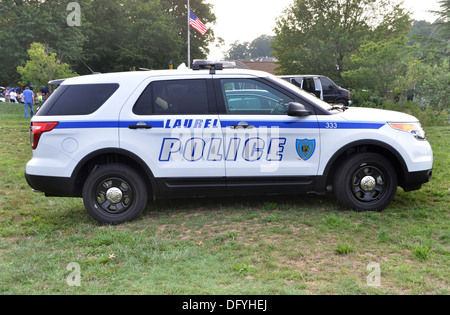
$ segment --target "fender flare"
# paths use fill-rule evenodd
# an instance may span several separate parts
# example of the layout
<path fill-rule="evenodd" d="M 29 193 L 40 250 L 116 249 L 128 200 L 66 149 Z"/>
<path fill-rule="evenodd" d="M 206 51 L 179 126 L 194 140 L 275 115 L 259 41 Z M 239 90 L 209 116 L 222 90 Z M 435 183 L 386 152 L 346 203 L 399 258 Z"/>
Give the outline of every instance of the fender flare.
<path fill-rule="evenodd" d="M 104 148 L 91 152 L 78 162 L 77 166 L 73 170 L 71 177 L 75 180 L 79 179 L 80 174 L 82 170 L 86 168 L 87 164 L 94 159 L 103 155 L 116 155 L 123 156 L 133 161 L 138 167 L 144 171 L 146 176 L 144 179 L 149 182 L 154 195 L 156 195 L 157 191 L 157 186 L 155 178 L 151 170 L 148 166 L 140 157 L 133 153 L 129 151 L 123 149 L 117 148 Z"/>
<path fill-rule="evenodd" d="M 394 159 L 395 157 L 394 166 L 400 166 L 400 169 L 398 173 L 399 177 L 399 181 L 400 187 L 403 182 L 408 172 L 408 167 L 402 156 L 395 148 L 388 144 L 384 142 L 378 140 L 368 139 L 362 139 L 347 144 L 334 153 L 332 157 L 328 161 L 326 166 L 323 171 L 323 175 L 329 182 L 329 176 L 334 173 L 333 167 L 337 161 L 345 155 L 348 150 L 355 149 L 359 150 L 362 148 L 369 148 L 369 150 L 380 154 L 379 150 L 373 150 L 373 148 L 380 148 L 383 154 L 384 153 L 388 152 Z"/>

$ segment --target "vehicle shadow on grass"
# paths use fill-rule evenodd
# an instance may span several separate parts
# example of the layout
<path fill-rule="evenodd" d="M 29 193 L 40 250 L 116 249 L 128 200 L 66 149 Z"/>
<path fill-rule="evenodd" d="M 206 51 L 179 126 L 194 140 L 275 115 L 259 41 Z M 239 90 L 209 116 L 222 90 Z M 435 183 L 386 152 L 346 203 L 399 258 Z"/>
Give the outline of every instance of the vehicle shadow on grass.
<path fill-rule="evenodd" d="M 219 211 L 272 211 L 276 210 L 315 211 L 349 211 L 339 204 L 334 195 L 330 194 L 323 196 L 319 196 L 312 194 L 305 195 L 271 196 L 208 197 L 194 198 L 161 199 L 149 202 L 143 214 L 143 217 L 160 214 L 166 212 L 181 212 L 200 211 L 213 213 Z"/>

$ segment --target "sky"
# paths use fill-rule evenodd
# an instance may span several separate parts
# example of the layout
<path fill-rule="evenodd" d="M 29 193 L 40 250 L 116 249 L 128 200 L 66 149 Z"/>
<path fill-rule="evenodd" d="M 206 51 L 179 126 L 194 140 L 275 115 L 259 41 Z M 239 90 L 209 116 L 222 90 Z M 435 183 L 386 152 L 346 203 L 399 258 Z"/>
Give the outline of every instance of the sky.
<path fill-rule="evenodd" d="M 205 2 L 214 5 L 213 11 L 216 16 L 216 24 L 206 26 L 213 28 L 216 38 L 220 37 L 225 40 L 225 46 L 218 48 L 213 44 L 209 45 L 210 53 L 208 58 L 212 60 L 218 60 L 223 59 L 224 52 L 229 49 L 229 45 L 237 41 L 243 42 L 247 41 L 250 42 L 262 35 L 274 35 L 273 29 L 276 27 L 276 20 L 283 12 L 295 0 L 206 0 Z M 418 20 L 425 20 L 429 22 L 435 22 L 436 16 L 426 11 L 432 10 L 439 11 L 438 0 L 403 0 L 405 8 L 411 10 L 413 19 Z"/>

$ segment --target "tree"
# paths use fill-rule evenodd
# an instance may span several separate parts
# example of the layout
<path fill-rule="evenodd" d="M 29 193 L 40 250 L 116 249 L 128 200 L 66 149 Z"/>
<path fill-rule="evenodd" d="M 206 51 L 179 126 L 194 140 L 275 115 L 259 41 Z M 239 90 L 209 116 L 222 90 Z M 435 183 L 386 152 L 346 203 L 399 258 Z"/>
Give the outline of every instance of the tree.
<path fill-rule="evenodd" d="M 441 9 L 440 11 L 432 11 L 438 18 L 433 24 L 428 24 L 425 30 L 421 29 L 419 30 L 422 32 L 416 31 L 419 35 L 413 34 L 413 39 L 421 43 L 424 59 L 431 63 L 439 63 L 446 62 L 446 59 L 450 58 L 450 1 L 439 1 Z"/>
<path fill-rule="evenodd" d="M 42 43 L 49 46 L 57 55 L 61 61 L 72 63 L 77 60 L 82 53 L 83 45 L 87 39 L 82 28 L 78 27 L 69 26 L 67 22 L 67 18 L 70 12 L 67 10 L 67 6 L 70 1 L 64 0 L 46 0 L 44 1 L 40 1 L 35 13 L 32 18 L 35 22 L 36 26 L 35 27 L 33 41 Z"/>
<path fill-rule="evenodd" d="M 409 14 L 398 5 L 391 6 L 387 0 L 330 0 L 325 3 L 321 0 L 296 0 L 277 21 L 277 25 L 275 29 L 276 36 L 272 45 L 274 49 L 273 55 L 280 61 L 279 73 L 316 73 L 331 77 L 338 83 L 342 83 L 342 72 L 349 70 L 344 59 L 357 50 L 365 40 L 380 40 L 384 38 L 391 38 L 408 31 L 409 27 Z"/>
<path fill-rule="evenodd" d="M 81 28 L 88 39 L 83 47 L 84 51 L 82 57 L 86 64 L 95 71 L 101 72 L 122 71 L 141 68 L 160 69 L 167 69 L 171 59 L 175 65 L 187 61 L 187 0 L 145 0 L 141 1 L 129 0 L 79 0 L 84 15 Z M 209 30 L 204 37 L 191 31 L 191 58 L 205 58 L 208 52 L 207 48 L 210 41 L 214 40 L 213 31 Z M 204 23 L 214 23 L 215 17 L 211 11 L 211 5 L 203 4 L 204 0 L 191 0 L 191 9 L 201 18 Z M 76 68 L 80 73 L 87 72 L 86 67 L 80 61 Z"/>
<path fill-rule="evenodd" d="M 450 74 L 448 70 L 450 61 L 450 1 L 439 1 L 441 10 L 432 12 L 437 16 L 437 20 L 433 23 L 429 23 L 424 21 L 415 21 L 412 29 L 408 36 L 412 43 L 416 43 L 420 46 L 420 50 L 416 53 L 417 59 L 413 65 L 409 67 L 405 80 L 414 91 L 415 98 L 415 102 L 423 108 L 428 107 L 436 110 L 449 109 L 450 89 Z"/>
<path fill-rule="evenodd" d="M 397 87 L 399 93 L 405 93 L 409 87 L 404 78 L 411 64 L 413 64 L 415 47 L 406 45 L 406 37 L 400 37 L 381 42 L 367 41 L 353 54 L 349 57 L 349 66 L 354 70 L 349 70 L 342 73 L 344 80 L 354 88 L 365 89 L 373 91 L 382 97 L 387 98 L 390 91 Z"/>
<path fill-rule="evenodd" d="M 450 73 L 448 70 L 450 67 L 449 60 L 448 58 L 439 63 L 432 65 L 423 65 L 424 70 L 424 74 L 421 78 L 421 82 L 416 87 L 416 92 L 418 95 L 417 103 L 423 108 L 429 106 L 434 109 L 445 110 L 449 111 L 450 107 L 450 90 L 449 86 L 450 82 Z"/>
<path fill-rule="evenodd" d="M 121 46 L 125 45 L 125 47 L 132 46 L 136 43 L 136 34 L 130 34 L 128 26 L 132 21 L 127 12 L 130 5 L 131 1 L 127 0 L 97 0 L 93 1 L 85 0 L 80 0 L 79 3 L 81 7 L 82 19 L 80 28 L 87 39 L 83 46 L 82 54 L 79 56 L 94 72 L 107 72 L 128 70 L 135 65 L 131 64 L 124 65 L 117 60 L 120 55 Z M 91 72 L 82 62 L 78 61 L 75 65 L 75 70 L 81 74 L 87 74 Z"/>
<path fill-rule="evenodd" d="M 126 9 L 132 23 L 127 23 L 124 27 L 127 34 L 134 34 L 132 45 L 120 45 L 118 63 L 124 65 L 121 70 L 129 70 L 129 65 L 153 69 L 159 69 L 168 68 L 170 59 L 176 64 L 182 63 L 181 50 L 183 46 L 183 40 L 178 36 L 176 27 L 172 25 L 172 18 L 163 11 L 159 1 L 149 1 L 147 2 L 139 2 L 133 3 Z"/>
<path fill-rule="evenodd" d="M 265 57 L 270 56 L 273 51 L 273 47 L 272 49 L 271 44 L 274 38 L 273 36 L 263 35 L 262 35 L 252 41 L 249 46 L 249 51 L 251 58 Z"/>
<path fill-rule="evenodd" d="M 434 35 L 435 35 L 434 39 L 438 42 L 437 46 L 441 53 L 447 57 L 449 57 L 450 53 L 450 1 L 446 0 L 439 1 L 441 10 L 439 11 L 434 11 L 432 12 L 438 16 L 438 20 L 434 23 L 438 26 L 436 31 Z"/>
<path fill-rule="evenodd" d="M 52 53 L 48 51 L 48 47 L 46 48 L 42 43 L 32 43 L 28 52 L 30 58 L 26 63 L 26 65 L 17 67 L 17 71 L 22 77 L 21 85 L 33 84 L 40 88 L 41 87 L 47 85 L 50 80 L 65 78 L 76 76 L 77 74 L 71 71 L 68 64 L 61 62 L 57 57 L 56 53 Z M 48 90 L 51 94 L 51 85 Z"/>
<path fill-rule="evenodd" d="M 66 20 L 68 12 L 66 9 L 68 1 L 60 0 L 29 0 L 25 1 L 15 0 L 2 0 L 0 7 L 0 54 L 2 57 L 2 64 L 0 68 L 0 82 L 7 84 L 15 84 L 20 77 L 17 72 L 17 66 L 24 65 L 27 58 L 27 50 L 33 42 L 40 42 L 51 48 L 57 54 L 59 59 L 69 62 L 76 60 L 81 52 L 85 37 L 80 28 L 68 26 Z"/>
<path fill-rule="evenodd" d="M 33 42 L 41 42 L 53 52 L 57 54 L 57 59 L 68 64 L 79 74 L 90 74 L 88 67 L 97 72 L 126 71 L 139 68 L 166 69 L 171 59 L 175 64 L 187 61 L 187 0 L 77 0 L 81 10 L 81 25 L 69 26 L 66 20 L 71 12 L 66 9 L 70 1 L 64 0 L 0 0 L 0 54 L 2 58 L 2 65 L 0 69 L 0 82 L 4 85 L 12 85 L 20 79 L 17 69 L 18 66 L 24 66 L 27 59 L 27 50 Z M 209 30 L 204 37 L 191 31 L 191 52 L 193 58 L 204 58 L 208 54 L 208 43 L 214 40 L 213 30 Z M 204 3 L 204 0 L 191 0 L 191 9 L 206 23 L 214 23 L 215 17 L 212 11 L 212 5 Z"/>
<path fill-rule="evenodd" d="M 230 45 L 230 49 L 226 52 L 225 56 L 225 60 L 245 60 L 250 58 L 249 46 L 249 42 L 245 42 L 241 43 L 240 41 L 235 41 L 234 43 Z"/>
<path fill-rule="evenodd" d="M 237 41 L 230 45 L 230 49 L 226 52 L 225 59 L 228 60 L 244 60 L 252 58 L 265 57 L 270 55 L 273 50 L 271 44 L 273 40 L 272 36 L 265 35 L 261 35 L 250 43 Z"/>

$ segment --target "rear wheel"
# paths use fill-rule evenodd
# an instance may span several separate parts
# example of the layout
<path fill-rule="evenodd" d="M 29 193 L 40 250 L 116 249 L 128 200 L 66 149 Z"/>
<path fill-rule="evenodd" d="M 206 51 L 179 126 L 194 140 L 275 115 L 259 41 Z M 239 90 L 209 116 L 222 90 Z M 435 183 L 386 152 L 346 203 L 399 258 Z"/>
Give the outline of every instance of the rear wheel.
<path fill-rule="evenodd" d="M 119 224 L 127 221 L 131 221 L 140 215 L 147 203 L 148 194 L 145 182 L 139 174 L 134 169 L 122 164 L 107 164 L 99 167 L 90 174 L 84 185 L 82 194 L 85 207 L 91 216 L 100 223 L 115 224 Z"/>
<path fill-rule="evenodd" d="M 361 153 L 351 157 L 341 165 L 335 175 L 333 187 L 336 197 L 341 203 L 350 208 L 357 211 L 381 211 L 389 205 L 395 196 L 397 188 L 397 177 L 396 172 L 391 163 L 381 155 L 373 153 Z"/>

